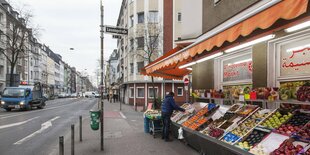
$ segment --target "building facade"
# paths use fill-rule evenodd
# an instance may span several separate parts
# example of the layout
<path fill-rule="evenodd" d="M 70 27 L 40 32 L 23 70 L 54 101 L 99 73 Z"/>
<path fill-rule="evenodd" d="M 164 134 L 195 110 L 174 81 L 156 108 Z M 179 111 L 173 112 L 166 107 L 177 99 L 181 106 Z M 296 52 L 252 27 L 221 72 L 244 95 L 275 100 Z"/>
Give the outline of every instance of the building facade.
<path fill-rule="evenodd" d="M 185 101 L 185 95 L 182 81 L 174 81 L 158 78 L 154 78 L 154 90 L 151 77 L 144 76 L 140 72 L 142 68 L 169 50 L 173 49 L 173 22 L 170 22 L 171 18 L 167 17 L 172 14 L 170 10 L 173 10 L 173 1 L 143 0 L 137 0 L 131 1 L 123 0 L 118 19 L 117 26 L 129 29 L 128 30 L 128 36 L 122 36 L 118 41 L 117 46 L 118 46 L 117 50 L 119 54 L 118 62 L 116 71 L 119 75 L 118 81 L 120 82 L 119 93 L 121 102 L 128 104 L 140 106 L 147 106 L 148 103 L 153 102 L 153 93 L 155 90 L 157 98 L 163 99 L 168 91 L 172 91 L 176 92 L 176 101 L 181 103 Z"/>

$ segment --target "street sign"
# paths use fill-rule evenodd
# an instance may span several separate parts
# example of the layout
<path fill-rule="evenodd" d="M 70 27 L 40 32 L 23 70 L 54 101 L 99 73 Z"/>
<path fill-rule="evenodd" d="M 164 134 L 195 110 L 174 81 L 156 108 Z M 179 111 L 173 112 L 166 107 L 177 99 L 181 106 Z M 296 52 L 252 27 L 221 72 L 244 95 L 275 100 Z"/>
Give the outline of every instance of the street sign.
<path fill-rule="evenodd" d="M 184 78 L 184 82 L 185 86 L 188 86 L 189 82 L 189 79 L 188 78 Z"/>
<path fill-rule="evenodd" d="M 105 33 L 109 33 L 115 35 L 127 35 L 128 33 L 128 29 L 117 27 L 105 25 L 104 27 L 104 31 Z"/>
<path fill-rule="evenodd" d="M 115 39 L 121 39 L 121 36 L 119 35 L 112 35 L 112 38 Z"/>

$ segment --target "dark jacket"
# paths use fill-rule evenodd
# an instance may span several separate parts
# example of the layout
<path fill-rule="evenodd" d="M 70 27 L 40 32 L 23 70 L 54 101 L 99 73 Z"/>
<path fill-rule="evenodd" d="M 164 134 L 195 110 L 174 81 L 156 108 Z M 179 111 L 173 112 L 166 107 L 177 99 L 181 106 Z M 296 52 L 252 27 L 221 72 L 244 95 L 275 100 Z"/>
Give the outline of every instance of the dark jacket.
<path fill-rule="evenodd" d="M 172 114 L 173 110 L 178 110 L 183 112 L 186 110 L 182 108 L 175 104 L 175 102 L 173 96 L 169 95 L 168 94 L 165 98 L 161 108 L 163 113 L 167 113 Z"/>

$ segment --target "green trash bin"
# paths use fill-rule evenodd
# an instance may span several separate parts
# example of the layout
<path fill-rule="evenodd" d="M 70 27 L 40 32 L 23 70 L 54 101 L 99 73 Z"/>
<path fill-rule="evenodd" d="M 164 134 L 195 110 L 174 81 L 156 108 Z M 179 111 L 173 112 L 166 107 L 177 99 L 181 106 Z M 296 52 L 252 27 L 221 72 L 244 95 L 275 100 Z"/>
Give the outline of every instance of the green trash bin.
<path fill-rule="evenodd" d="M 100 110 L 90 110 L 90 119 L 91 117 L 90 125 L 92 130 L 97 130 L 99 129 L 100 119 Z"/>

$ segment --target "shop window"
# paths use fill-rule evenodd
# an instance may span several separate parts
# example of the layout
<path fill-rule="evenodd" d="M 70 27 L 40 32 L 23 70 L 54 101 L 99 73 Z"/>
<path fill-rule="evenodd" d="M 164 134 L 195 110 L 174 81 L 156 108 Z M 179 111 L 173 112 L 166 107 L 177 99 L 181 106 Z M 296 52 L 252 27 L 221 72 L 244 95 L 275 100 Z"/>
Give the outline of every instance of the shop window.
<path fill-rule="evenodd" d="M 134 88 L 132 87 L 131 86 L 129 92 L 130 90 L 129 95 L 130 98 L 134 98 Z"/>
<path fill-rule="evenodd" d="M 139 13 L 137 14 L 138 16 L 138 23 L 144 23 L 144 12 Z"/>
<path fill-rule="evenodd" d="M 179 12 L 177 18 L 179 23 L 180 22 L 182 21 L 182 16 L 181 12 Z"/>
<path fill-rule="evenodd" d="M 297 33 L 286 36 L 273 41 L 270 41 L 268 47 L 270 47 L 268 54 L 268 70 L 267 74 L 268 78 L 268 85 L 276 87 L 282 87 L 284 83 L 289 82 L 304 81 L 308 81 L 310 76 L 310 46 L 310 30 L 306 30 L 301 33 Z"/>
<path fill-rule="evenodd" d="M 140 48 L 144 48 L 144 37 L 138 37 L 137 40 L 137 47 Z"/>
<path fill-rule="evenodd" d="M 148 98 L 153 98 L 154 96 L 154 89 L 157 97 L 158 95 L 158 87 L 152 88 L 154 87 L 149 87 L 148 90 Z"/>
<path fill-rule="evenodd" d="M 149 14 L 149 23 L 158 23 L 158 11 L 150 11 Z"/>
<path fill-rule="evenodd" d="M 183 96 L 183 87 L 178 87 L 177 90 L 177 96 Z"/>
<path fill-rule="evenodd" d="M 222 82 L 225 83 L 230 82 L 247 81 L 245 80 L 251 81 L 252 79 L 252 55 L 250 50 L 244 51 L 249 53 L 230 58 L 224 59 L 222 62 Z"/>
<path fill-rule="evenodd" d="M 142 87 L 138 87 L 137 90 L 137 96 L 135 97 L 140 98 L 144 98 L 145 94 L 144 88 Z"/>

